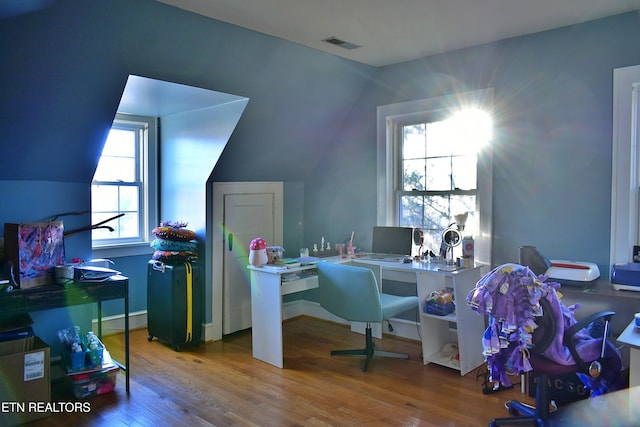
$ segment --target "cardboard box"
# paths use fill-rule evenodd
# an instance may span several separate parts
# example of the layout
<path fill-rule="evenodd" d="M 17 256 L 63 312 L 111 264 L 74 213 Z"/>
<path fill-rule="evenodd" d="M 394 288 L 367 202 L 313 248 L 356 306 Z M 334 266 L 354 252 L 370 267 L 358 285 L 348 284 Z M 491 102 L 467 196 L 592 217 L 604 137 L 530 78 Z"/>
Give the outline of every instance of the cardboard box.
<path fill-rule="evenodd" d="M 9 426 L 20 424 L 48 416 L 47 412 L 41 410 L 43 403 L 47 404 L 51 402 L 50 367 L 50 347 L 39 338 L 35 336 L 33 350 L 0 356 L 0 399 L 0 425 Z"/>
<path fill-rule="evenodd" d="M 30 336 L 28 337 L 19 338 L 12 340 L 4 341 L 0 342 L 0 356 L 11 355 L 17 353 L 21 353 L 29 351 L 33 349 L 34 342 L 35 336 Z"/>

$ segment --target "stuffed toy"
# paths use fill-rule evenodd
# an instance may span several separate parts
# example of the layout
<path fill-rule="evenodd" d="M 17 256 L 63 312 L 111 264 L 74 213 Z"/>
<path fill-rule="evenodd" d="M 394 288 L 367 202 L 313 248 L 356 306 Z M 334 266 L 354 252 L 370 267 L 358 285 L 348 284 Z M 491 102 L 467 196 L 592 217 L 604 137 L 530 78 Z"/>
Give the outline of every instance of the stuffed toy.
<path fill-rule="evenodd" d="M 196 236 L 195 232 L 186 228 L 187 223 L 179 221 L 174 222 L 164 221 L 152 230 L 152 234 L 157 238 L 151 242 L 150 246 L 155 249 L 152 259 L 171 264 L 183 262 L 189 262 L 197 260 L 197 243 L 195 242 Z"/>
<path fill-rule="evenodd" d="M 172 241 L 190 241 L 196 238 L 195 232 L 186 228 L 187 223 L 181 222 L 172 222 L 164 221 L 160 223 L 160 226 L 152 229 L 152 234 L 160 239 Z"/>

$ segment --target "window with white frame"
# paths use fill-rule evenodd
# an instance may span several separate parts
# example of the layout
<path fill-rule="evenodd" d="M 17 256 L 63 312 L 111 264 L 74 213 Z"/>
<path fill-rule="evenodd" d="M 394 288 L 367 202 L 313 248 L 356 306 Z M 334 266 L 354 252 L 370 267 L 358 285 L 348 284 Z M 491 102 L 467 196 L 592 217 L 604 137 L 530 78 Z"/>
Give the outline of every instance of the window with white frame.
<path fill-rule="evenodd" d="M 610 259 L 610 264 L 631 262 L 634 246 L 640 244 L 640 66 L 631 66 L 613 70 L 613 125 L 611 215 Z"/>
<path fill-rule="evenodd" d="M 451 97 L 440 97 L 378 107 L 379 150 L 378 163 L 380 187 L 378 205 L 378 224 L 383 225 L 395 225 L 421 228 L 424 234 L 425 248 L 438 252 L 443 231 L 455 222 L 455 215 L 469 213 L 462 233 L 476 237 L 476 261 L 490 262 L 491 230 L 491 164 L 488 143 L 492 136 L 492 121 L 489 113 L 492 101 L 492 90 L 485 90 L 456 95 Z"/>
<path fill-rule="evenodd" d="M 92 205 L 92 224 L 99 224 L 104 222 L 103 226 L 92 230 L 93 249 L 145 247 L 148 251 L 149 243 L 149 231 L 152 224 L 157 224 L 156 203 L 156 148 L 157 118 L 118 114 L 114 120 L 103 149 L 92 183 L 91 191 Z"/>

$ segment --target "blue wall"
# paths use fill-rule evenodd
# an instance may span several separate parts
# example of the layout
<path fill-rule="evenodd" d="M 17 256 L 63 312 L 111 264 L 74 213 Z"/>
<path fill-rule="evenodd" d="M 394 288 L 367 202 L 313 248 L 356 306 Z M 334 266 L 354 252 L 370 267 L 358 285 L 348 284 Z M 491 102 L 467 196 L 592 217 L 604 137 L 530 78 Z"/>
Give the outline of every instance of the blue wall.
<path fill-rule="evenodd" d="M 305 183 L 305 235 L 316 235 L 328 229 L 336 236 L 343 236 L 356 229 L 356 243 L 367 248 L 371 244 L 370 227 L 376 221 L 376 157 L 375 106 L 489 87 L 495 88 L 495 108 L 496 130 L 494 148 L 493 260 L 495 264 L 518 261 L 518 247 L 525 244 L 536 245 L 549 258 L 591 261 L 597 263 L 606 278 L 609 270 L 612 126 L 612 77 L 614 68 L 640 64 L 640 18 L 636 12 L 609 18 L 381 68 L 354 109 L 349 124 L 338 134 L 317 170 Z"/>
<path fill-rule="evenodd" d="M 186 165 L 170 161 L 171 154 L 187 150 L 182 141 L 168 139 L 164 153 L 160 219 L 187 219 L 201 232 L 204 212 L 210 212 L 205 196 L 210 198 L 211 181 L 287 181 L 288 224 L 294 224 L 284 237 L 298 243 L 302 238 L 302 182 L 313 170 L 325 147 L 335 136 L 374 70 L 370 67 L 177 9 L 152 0 L 99 0 L 88 2 L 54 0 L 41 3 L 43 8 L 32 12 L 3 17 L 0 23 L 0 51 L 2 55 L 0 71 L 0 133 L 3 137 L 3 155 L 0 159 L 0 180 L 5 198 L 11 201 L 0 206 L 0 222 L 17 222 L 49 217 L 58 212 L 90 209 L 90 184 L 103 143 L 116 111 L 128 76 L 132 74 L 247 97 L 250 101 L 214 173 L 213 168 L 216 147 L 206 147 L 193 154 L 193 162 Z M 131 311 L 146 309 L 146 256 L 114 258 L 117 268 L 130 278 Z M 75 239 L 73 255 L 91 259 L 90 239 L 87 233 Z M 105 306 L 105 314 L 114 314 L 121 310 L 116 302 Z M 48 341 L 55 341 L 55 327 L 41 335 Z M 205 298 L 210 321 L 210 286 L 207 282 Z M 89 216 L 78 219 L 83 227 L 91 222 Z M 188 210 L 190 199 L 197 205 L 197 212 Z M 196 192 L 196 199 L 185 197 L 189 191 Z M 186 188 L 183 182 L 189 182 L 200 188 Z M 210 237 L 198 234 L 204 243 Z M 56 203 L 39 203 L 46 198 Z M 209 264 L 205 251 L 203 263 Z M 180 218 L 186 213 L 193 217 Z"/>
<path fill-rule="evenodd" d="M 390 66 L 375 68 L 180 10 L 152 0 L 94 0 L 90 2 L 61 0 L 45 2 L 42 10 L 3 18 L 0 22 L 0 83 L 0 132 L 4 156 L 0 157 L 1 222 L 28 221 L 51 217 L 55 213 L 90 209 L 89 186 L 107 130 L 113 118 L 129 73 L 247 97 L 251 100 L 207 181 L 285 181 L 288 196 L 285 238 L 290 254 L 324 236 L 335 243 L 355 231 L 357 245 L 368 249 L 376 216 L 376 106 L 459 91 L 495 87 L 497 128 L 494 156 L 494 263 L 517 260 L 517 248 L 523 244 L 536 244 L 548 257 L 592 260 L 608 271 L 611 169 L 612 101 L 612 69 L 640 63 L 640 19 L 633 13 Z M 132 279 L 132 311 L 146 309 L 146 256 L 117 260 L 117 267 Z M 91 258 L 89 234 L 68 238 L 68 255 Z M 66 227 L 89 225 L 88 216 L 65 220 Z M 163 207 L 173 202 L 163 194 Z"/>

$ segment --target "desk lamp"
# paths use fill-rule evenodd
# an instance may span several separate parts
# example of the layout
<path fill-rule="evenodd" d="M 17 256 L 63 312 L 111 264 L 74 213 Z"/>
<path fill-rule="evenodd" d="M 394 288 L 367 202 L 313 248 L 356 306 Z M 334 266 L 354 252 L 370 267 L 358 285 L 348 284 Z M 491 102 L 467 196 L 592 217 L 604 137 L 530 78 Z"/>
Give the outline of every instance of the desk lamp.
<path fill-rule="evenodd" d="M 455 222 L 459 231 L 463 232 L 465 227 L 469 212 L 468 211 L 461 214 L 459 214 L 454 216 Z"/>

